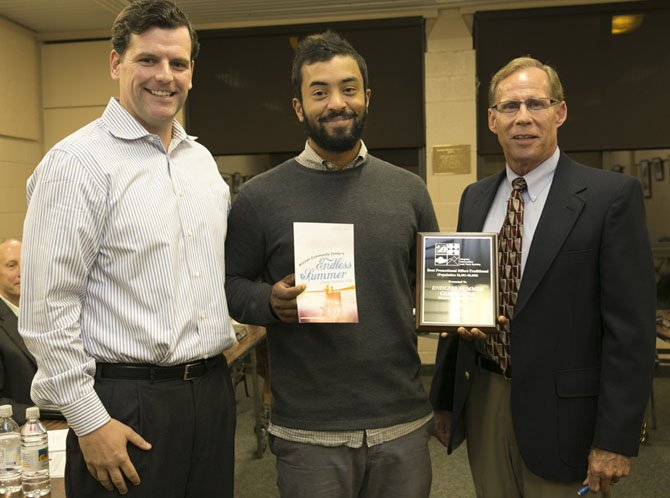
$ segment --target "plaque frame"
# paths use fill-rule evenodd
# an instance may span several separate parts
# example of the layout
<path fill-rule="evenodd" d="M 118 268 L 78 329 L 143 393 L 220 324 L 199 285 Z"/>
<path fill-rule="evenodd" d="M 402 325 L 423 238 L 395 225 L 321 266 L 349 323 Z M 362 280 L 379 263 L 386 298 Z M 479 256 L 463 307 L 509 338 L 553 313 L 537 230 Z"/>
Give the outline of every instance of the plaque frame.
<path fill-rule="evenodd" d="M 424 332 L 454 332 L 460 327 L 477 328 L 485 332 L 495 332 L 499 313 L 498 304 L 498 234 L 491 232 L 418 232 L 417 236 L 416 289 L 416 330 Z M 448 251 L 443 261 L 438 261 L 440 255 L 436 255 L 436 244 L 444 245 L 441 251 Z M 427 281 L 435 282 L 431 289 L 427 291 Z"/>

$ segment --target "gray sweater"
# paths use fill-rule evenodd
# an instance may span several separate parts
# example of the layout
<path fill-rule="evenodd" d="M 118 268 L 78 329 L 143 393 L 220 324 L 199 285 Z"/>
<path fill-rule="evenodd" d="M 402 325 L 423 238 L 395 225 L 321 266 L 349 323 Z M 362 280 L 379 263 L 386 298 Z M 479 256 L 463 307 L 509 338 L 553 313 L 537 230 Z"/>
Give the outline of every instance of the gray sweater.
<path fill-rule="evenodd" d="M 418 231 L 437 231 L 438 227 L 431 200 L 423 181 L 415 175 L 369 155 L 362 166 L 336 173 L 305 168 L 292 159 L 253 179 L 243 186 L 230 211 L 226 247 L 226 292 L 231 315 L 240 322 L 266 326 L 268 331 L 273 399 L 272 422 L 281 426 L 312 430 L 344 430 L 377 428 L 413 421 L 429 413 L 431 409 L 419 377 L 420 367 L 412 308 L 414 304 L 415 237 Z M 283 324 L 270 313 L 269 300 L 272 285 L 294 271 L 293 222 L 350 223 L 354 225 L 355 267 L 359 323 L 313 324 Z"/>

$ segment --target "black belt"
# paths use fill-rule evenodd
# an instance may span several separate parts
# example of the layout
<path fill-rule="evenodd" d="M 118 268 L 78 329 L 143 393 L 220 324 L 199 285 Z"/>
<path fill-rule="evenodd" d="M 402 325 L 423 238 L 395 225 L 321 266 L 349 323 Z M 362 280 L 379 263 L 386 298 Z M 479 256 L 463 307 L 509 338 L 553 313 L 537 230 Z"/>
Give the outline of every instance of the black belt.
<path fill-rule="evenodd" d="M 223 361 L 225 361 L 225 357 L 221 354 L 211 358 L 173 366 L 160 366 L 145 364 L 97 363 L 96 368 L 95 379 L 142 380 L 158 381 L 167 380 L 193 380 L 201 377 L 214 368 Z"/>
<path fill-rule="evenodd" d="M 510 364 L 505 372 L 503 371 L 497 362 L 489 359 L 478 353 L 476 357 L 476 362 L 481 368 L 497 374 L 502 375 L 509 380 L 511 378 L 512 368 Z"/>

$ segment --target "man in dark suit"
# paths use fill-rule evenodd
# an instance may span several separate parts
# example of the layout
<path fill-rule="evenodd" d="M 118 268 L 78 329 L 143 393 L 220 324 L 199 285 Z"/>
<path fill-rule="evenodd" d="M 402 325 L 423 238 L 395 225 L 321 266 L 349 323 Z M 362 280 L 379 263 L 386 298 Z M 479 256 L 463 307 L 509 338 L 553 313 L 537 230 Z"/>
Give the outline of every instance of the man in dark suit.
<path fill-rule="evenodd" d="M 35 359 L 28 350 L 18 332 L 18 324 L 20 285 L 20 265 L 21 241 L 9 239 L 0 243 L 0 404 L 11 404 L 13 408 L 14 419 L 20 424 L 25 423 L 25 409 L 33 404 L 30 398 L 30 391 L 31 383 L 36 371 Z"/>
<path fill-rule="evenodd" d="M 502 313 L 499 328 L 509 332 L 485 334 L 477 329 L 459 328 L 458 334 L 440 339 L 430 397 L 436 413 L 435 435 L 451 451 L 465 439 L 477 495 L 487 497 L 573 497 L 583 482 L 594 492 L 607 492 L 611 484 L 629 473 L 631 456 L 637 455 L 641 423 L 652 380 L 655 337 L 655 281 L 640 184 L 635 178 L 579 165 L 558 149 L 557 132 L 568 116 L 562 86 L 554 69 L 526 56 L 510 62 L 493 77 L 489 91 L 488 127 L 497 135 L 506 159 L 506 170 L 467 187 L 461 198 L 457 230 L 498 232 L 503 224 L 514 179 L 523 177 L 521 192 L 523 203 L 520 280 L 512 312 Z M 507 350 L 500 345 L 509 337 Z"/>

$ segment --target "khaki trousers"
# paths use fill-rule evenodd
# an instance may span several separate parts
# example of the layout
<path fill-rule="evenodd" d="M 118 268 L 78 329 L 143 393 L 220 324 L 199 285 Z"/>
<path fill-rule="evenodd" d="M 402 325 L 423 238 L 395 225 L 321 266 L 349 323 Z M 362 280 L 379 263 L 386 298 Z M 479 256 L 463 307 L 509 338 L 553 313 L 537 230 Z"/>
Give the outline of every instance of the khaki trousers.
<path fill-rule="evenodd" d="M 466 406 L 466 438 L 469 461 L 477 497 L 484 498 L 574 498 L 582 486 L 582 482 L 566 483 L 546 480 L 532 473 L 525 464 L 518 448 L 512 423 L 511 404 L 511 381 L 505 380 L 503 376 L 477 367 L 472 383 Z M 598 493 L 602 498 L 612 498 L 612 493 Z M 588 497 L 596 496 L 589 492 Z"/>

